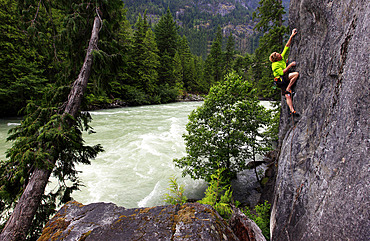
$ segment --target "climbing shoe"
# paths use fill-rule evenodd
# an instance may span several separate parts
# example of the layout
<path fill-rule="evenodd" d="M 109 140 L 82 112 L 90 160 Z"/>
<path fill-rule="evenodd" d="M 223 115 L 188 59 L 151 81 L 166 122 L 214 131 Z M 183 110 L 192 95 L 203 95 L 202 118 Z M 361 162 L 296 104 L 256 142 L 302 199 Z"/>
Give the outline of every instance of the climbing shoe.
<path fill-rule="evenodd" d="M 294 117 L 300 117 L 299 113 L 295 111 L 289 113 Z"/>

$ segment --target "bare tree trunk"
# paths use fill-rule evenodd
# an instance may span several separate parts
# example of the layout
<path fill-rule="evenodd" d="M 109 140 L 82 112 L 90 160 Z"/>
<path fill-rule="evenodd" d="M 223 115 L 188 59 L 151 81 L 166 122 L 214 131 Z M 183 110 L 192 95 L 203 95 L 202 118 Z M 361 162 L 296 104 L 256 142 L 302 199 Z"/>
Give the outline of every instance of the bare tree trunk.
<path fill-rule="evenodd" d="M 11 216 L 7 222 L 0 236 L 0 241 L 17 241 L 25 239 L 29 228 L 39 205 L 52 171 L 52 169 L 35 169 L 31 177 Z M 85 60 L 78 77 L 75 81 L 69 95 L 65 110 L 63 115 L 68 114 L 76 117 L 79 110 L 80 106 L 87 84 L 91 72 L 92 60 L 93 62 L 92 50 L 97 49 L 98 35 L 101 23 L 99 18 L 95 17 L 91 36 L 88 49 L 86 55 Z M 56 161 L 57 160 L 48 160 L 54 166 Z"/>

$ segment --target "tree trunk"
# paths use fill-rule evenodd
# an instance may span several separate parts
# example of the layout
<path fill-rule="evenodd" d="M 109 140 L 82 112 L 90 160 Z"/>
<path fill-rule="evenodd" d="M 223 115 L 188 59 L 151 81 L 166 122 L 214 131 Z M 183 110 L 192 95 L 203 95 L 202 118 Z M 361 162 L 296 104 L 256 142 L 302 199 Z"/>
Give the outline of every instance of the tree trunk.
<path fill-rule="evenodd" d="M 52 171 L 51 169 L 35 169 L 31 176 L 29 181 L 12 214 L 5 226 L 0 236 L 0 240 L 5 241 L 16 241 L 25 239 L 29 228 L 39 205 Z M 93 61 L 92 50 L 97 49 L 98 35 L 101 23 L 99 18 L 95 17 L 91 36 L 88 49 L 86 55 L 85 60 L 78 77 L 75 81 L 70 92 L 63 116 L 64 115 L 69 114 L 75 117 L 78 113 L 91 71 L 92 61 Z M 48 160 L 54 165 L 55 165 L 56 160 Z"/>

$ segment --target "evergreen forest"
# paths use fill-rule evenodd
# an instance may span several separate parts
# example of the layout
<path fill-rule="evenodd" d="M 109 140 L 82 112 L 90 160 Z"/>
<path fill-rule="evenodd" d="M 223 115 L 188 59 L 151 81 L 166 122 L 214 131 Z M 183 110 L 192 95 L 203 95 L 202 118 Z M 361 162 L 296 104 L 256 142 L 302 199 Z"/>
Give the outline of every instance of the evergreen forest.
<path fill-rule="evenodd" d="M 236 2 L 213 1 L 209 4 L 202 0 L 193 6 L 190 1 L 128 1 L 113 1 L 98 10 L 104 23 L 100 33 L 99 50 L 94 52 L 93 72 L 83 104 L 83 109 L 105 108 L 113 105 L 130 106 L 173 102 L 180 96 L 185 96 L 190 93 L 207 94 L 211 86 L 232 69 L 236 71 L 254 84 L 259 91 L 259 97 L 265 99 L 273 99 L 278 97 L 275 90 L 271 88 L 271 76 L 267 67 L 269 63 L 266 57 L 270 47 L 257 48 L 257 41 L 267 29 L 256 29 L 259 18 L 252 15 L 258 5 L 257 1 Z M 19 1 L 1 0 L 1 18 L 3 23 L 0 35 L 1 54 L 0 61 L 2 68 L 0 86 L 0 117 L 21 115 L 20 111 L 29 101 L 44 102 L 56 101 L 68 92 L 70 85 L 78 75 L 78 71 L 83 62 L 93 18 L 96 13 L 89 2 L 64 2 L 46 3 L 35 1 Z M 228 31 L 228 26 L 240 26 L 241 21 L 254 34 L 248 35 L 241 35 L 234 31 Z M 239 44 L 241 39 L 253 44 L 248 46 Z M 279 52 L 281 47 L 275 47 Z"/>

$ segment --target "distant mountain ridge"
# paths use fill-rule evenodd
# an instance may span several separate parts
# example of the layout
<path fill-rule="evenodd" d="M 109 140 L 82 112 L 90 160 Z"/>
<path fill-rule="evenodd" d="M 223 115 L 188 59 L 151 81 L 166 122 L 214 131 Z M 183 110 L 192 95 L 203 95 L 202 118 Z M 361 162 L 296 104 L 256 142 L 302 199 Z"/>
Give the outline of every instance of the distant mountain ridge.
<path fill-rule="evenodd" d="M 147 10 L 147 15 L 153 24 L 157 22 L 161 15 L 169 8 L 180 27 L 180 34 L 185 35 L 188 39 L 191 50 L 196 55 L 205 57 L 210 44 L 214 38 L 216 30 L 218 25 L 222 26 L 223 34 L 226 38 L 231 32 L 235 39 L 236 49 L 242 53 L 252 53 L 258 44 L 258 35 L 253 30 L 256 23 L 252 18 L 252 14 L 259 5 L 259 0 L 202 0 L 198 1 L 190 0 L 175 0 L 171 1 L 167 0 L 123 0 L 125 6 L 128 10 L 127 15 L 130 22 L 134 24 L 139 14 L 143 14 Z M 289 6 L 289 0 L 284 0 L 282 5 Z"/>

